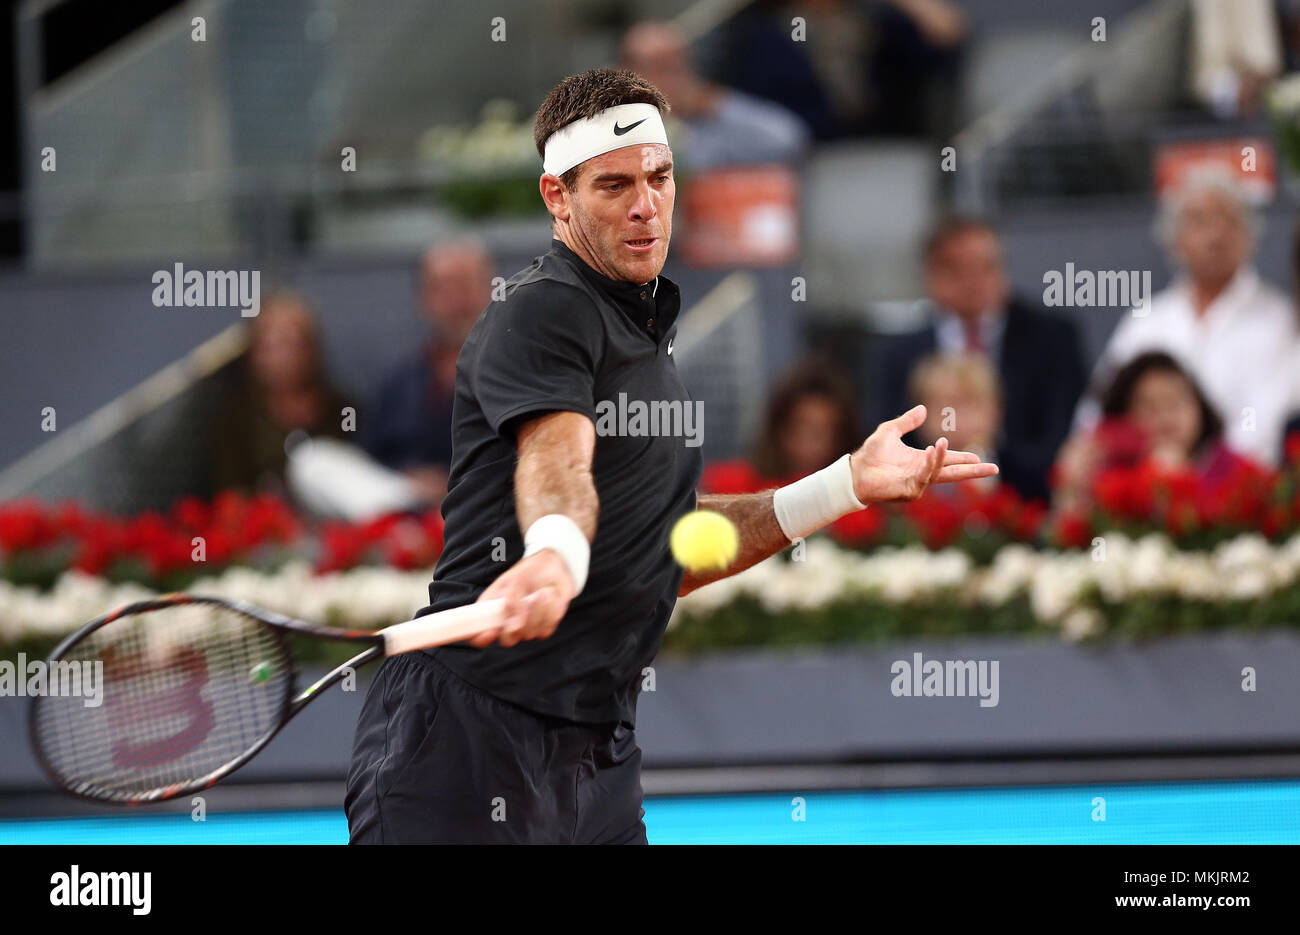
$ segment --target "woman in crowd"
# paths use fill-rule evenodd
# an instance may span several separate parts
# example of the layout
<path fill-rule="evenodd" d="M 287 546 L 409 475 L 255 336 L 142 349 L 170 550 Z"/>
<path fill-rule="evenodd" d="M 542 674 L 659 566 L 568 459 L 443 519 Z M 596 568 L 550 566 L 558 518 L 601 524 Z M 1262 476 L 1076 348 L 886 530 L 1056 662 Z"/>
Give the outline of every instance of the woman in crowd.
<path fill-rule="evenodd" d="M 1063 448 L 1056 467 L 1054 506 L 1063 509 L 1074 509 L 1088 505 L 1094 480 L 1104 471 L 1119 468 L 1135 468 L 1144 464 L 1164 473 L 1180 472 L 1194 476 L 1203 494 L 1210 497 L 1241 472 L 1259 470 L 1253 462 L 1232 450 L 1224 441 L 1224 422 L 1196 381 L 1171 355 L 1156 350 L 1138 355 L 1117 372 L 1103 400 L 1102 420 L 1093 431 L 1075 436 Z"/>
<path fill-rule="evenodd" d="M 217 490 L 266 491 L 283 494 L 287 439 L 292 433 L 301 432 L 314 437 L 350 438 L 344 430 L 344 408 L 349 404 L 328 380 L 323 363 L 319 338 L 312 311 L 304 296 L 285 290 L 264 297 L 259 314 L 250 325 L 249 346 L 241 362 L 241 382 L 217 413 L 210 437 L 214 484 Z"/>
<path fill-rule="evenodd" d="M 833 363 L 812 357 L 796 366 L 777 385 L 769 399 L 759 437 L 751 459 L 717 463 L 707 466 L 700 487 L 708 492 L 723 493 L 750 492 L 783 485 L 815 471 L 861 445 L 856 401 L 852 385 Z"/>

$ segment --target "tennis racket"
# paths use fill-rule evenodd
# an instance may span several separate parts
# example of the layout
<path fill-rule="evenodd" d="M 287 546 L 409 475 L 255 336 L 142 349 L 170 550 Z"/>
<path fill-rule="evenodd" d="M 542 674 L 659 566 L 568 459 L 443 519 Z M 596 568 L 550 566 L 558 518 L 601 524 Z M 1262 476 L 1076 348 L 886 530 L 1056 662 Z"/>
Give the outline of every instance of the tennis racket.
<path fill-rule="evenodd" d="M 490 600 L 427 615 L 377 631 L 344 630 L 315 625 L 239 602 L 207 597 L 175 594 L 132 604 L 89 622 L 61 642 L 50 655 L 47 672 L 86 672 L 82 663 L 102 664 L 97 706 L 88 704 L 85 695 L 36 695 L 28 713 L 32 744 L 40 764 L 56 783 L 73 794 L 100 801 L 124 804 L 158 802 L 211 787 L 252 759 L 308 702 L 356 668 L 383 657 L 463 640 L 504 623 L 503 600 Z M 299 692 L 292 636 L 356 644 L 362 651 Z"/>

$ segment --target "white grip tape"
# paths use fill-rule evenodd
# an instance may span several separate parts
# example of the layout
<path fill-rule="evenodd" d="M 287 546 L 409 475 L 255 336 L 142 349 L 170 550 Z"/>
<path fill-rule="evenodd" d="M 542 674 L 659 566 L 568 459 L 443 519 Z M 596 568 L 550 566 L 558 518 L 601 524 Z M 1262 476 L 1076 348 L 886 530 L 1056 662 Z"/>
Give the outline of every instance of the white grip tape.
<path fill-rule="evenodd" d="M 808 535 L 845 515 L 863 509 L 866 505 L 860 502 L 855 494 L 849 453 L 831 465 L 800 480 L 776 490 L 773 496 L 773 508 L 778 522 L 784 534 L 791 540 Z"/>
<path fill-rule="evenodd" d="M 486 630 L 504 625 L 504 599 L 499 598 L 466 605 L 427 615 L 385 628 L 379 632 L 384 639 L 384 655 L 389 656 L 461 641 Z"/>
<path fill-rule="evenodd" d="M 590 545 L 585 535 L 573 519 L 563 514 L 554 513 L 542 516 L 531 524 L 524 537 L 524 559 L 544 549 L 552 549 L 561 557 L 573 580 L 576 595 L 581 592 L 587 579 L 590 556 Z"/>

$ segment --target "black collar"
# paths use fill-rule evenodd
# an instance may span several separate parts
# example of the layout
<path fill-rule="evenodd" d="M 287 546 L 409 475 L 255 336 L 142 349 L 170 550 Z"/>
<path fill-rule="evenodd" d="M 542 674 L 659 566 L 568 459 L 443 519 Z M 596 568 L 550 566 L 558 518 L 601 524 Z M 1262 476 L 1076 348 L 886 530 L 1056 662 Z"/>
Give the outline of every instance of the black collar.
<path fill-rule="evenodd" d="M 675 322 L 680 309 L 680 292 L 676 284 L 661 274 L 649 283 L 639 284 L 611 279 L 593 268 L 562 241 L 552 238 L 550 253 L 566 260 L 589 282 L 605 296 L 642 332 L 651 334 L 657 342 L 666 335 Z"/>

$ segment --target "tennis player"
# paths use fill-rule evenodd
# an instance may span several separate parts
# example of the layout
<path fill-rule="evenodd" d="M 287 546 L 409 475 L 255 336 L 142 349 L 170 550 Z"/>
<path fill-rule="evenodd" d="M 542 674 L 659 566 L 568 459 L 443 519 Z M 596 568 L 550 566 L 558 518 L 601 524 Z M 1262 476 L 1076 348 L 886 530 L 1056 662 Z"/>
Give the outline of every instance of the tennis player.
<path fill-rule="evenodd" d="M 632 72 L 601 69 L 566 78 L 550 92 L 535 118 L 535 140 L 544 165 L 539 190 L 553 221 L 551 249 L 505 283 L 504 296 L 481 313 L 459 356 L 453 416 L 453 456 L 445 504 L 445 543 L 423 614 L 490 598 L 507 600 L 506 623 L 468 643 L 389 658 L 372 682 L 358 722 L 345 804 L 353 843 L 482 842 L 646 843 L 634 712 L 645 668 L 654 660 L 677 596 L 752 565 L 840 517 L 873 502 L 916 499 L 933 483 L 988 476 L 998 470 L 969 453 L 948 451 L 946 438 L 922 452 L 902 444 L 901 437 L 924 422 L 923 407 L 881 425 L 860 447 L 819 472 L 778 490 L 743 496 L 698 496 L 701 450 L 681 436 L 634 431 L 632 421 L 600 418 L 601 401 L 690 404 L 671 355 L 680 303 L 679 287 L 661 275 L 670 242 L 675 191 L 672 156 L 662 117 L 669 107 L 658 89 Z M 683 572 L 670 555 L 667 536 L 674 521 L 696 507 L 725 513 L 739 529 L 740 550 L 732 565 L 707 577 Z"/>

